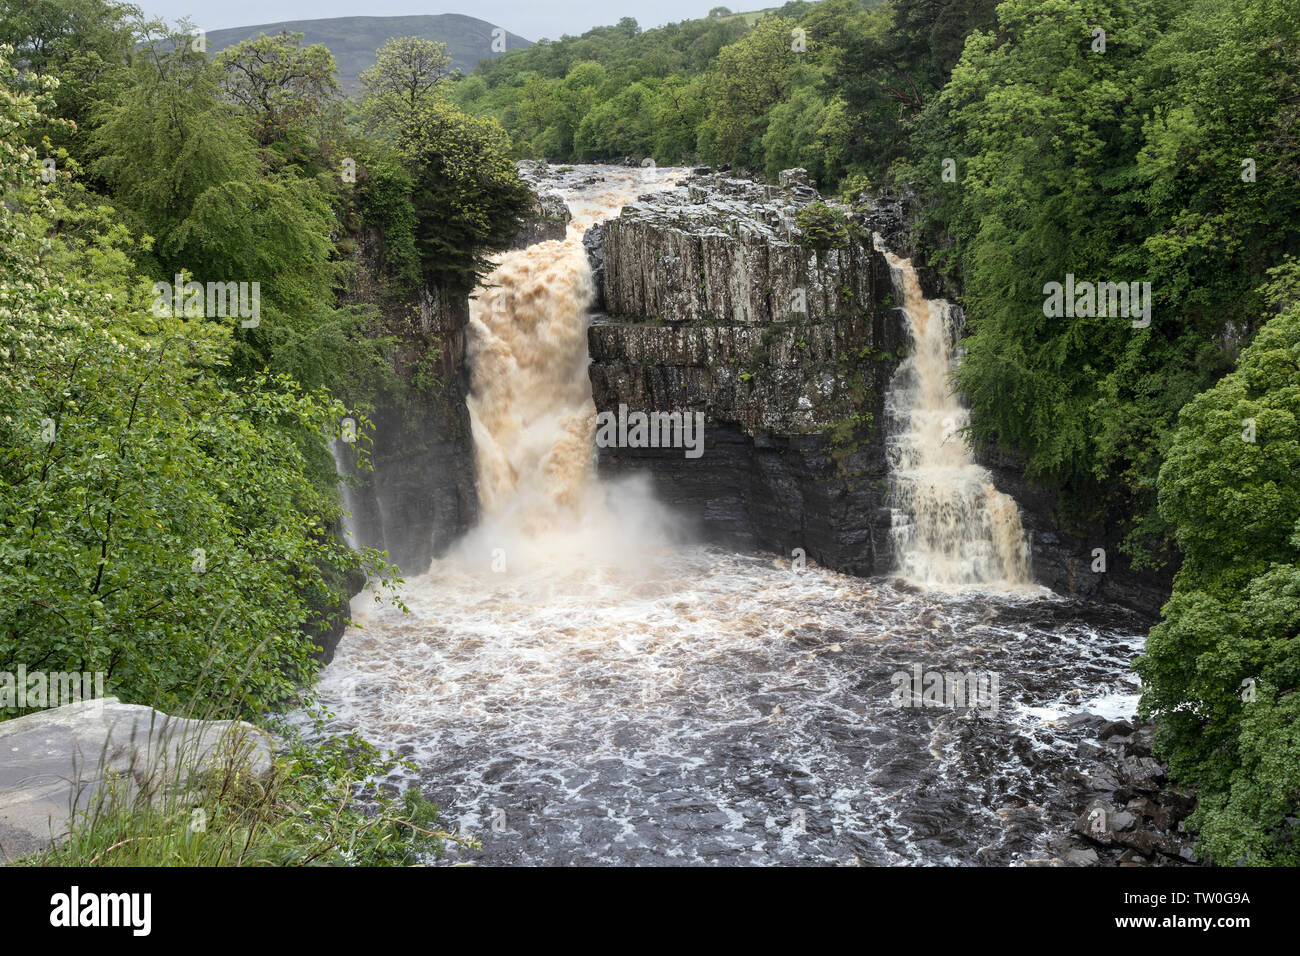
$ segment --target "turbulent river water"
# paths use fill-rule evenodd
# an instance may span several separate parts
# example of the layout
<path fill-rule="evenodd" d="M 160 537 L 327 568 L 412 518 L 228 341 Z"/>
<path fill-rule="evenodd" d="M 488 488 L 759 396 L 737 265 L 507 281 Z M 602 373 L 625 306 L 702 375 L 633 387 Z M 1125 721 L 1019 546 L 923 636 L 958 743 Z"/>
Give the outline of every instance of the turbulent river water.
<path fill-rule="evenodd" d="M 1080 808 L 1073 773 L 1081 730 L 1068 718 L 1083 711 L 1115 718 L 1133 713 L 1137 690 L 1127 666 L 1141 647 L 1141 623 L 1120 611 L 1068 601 L 1026 583 L 1015 503 L 997 496 L 964 451 L 916 449 L 922 432 L 947 443 L 960 406 L 915 370 L 927 358 L 903 371 L 891 397 L 900 578 L 860 579 L 769 555 L 739 554 L 681 540 L 672 515 L 639 482 L 605 483 L 594 476 L 594 409 L 586 373 L 586 306 L 591 292 L 580 233 L 642 191 L 671 188 L 675 171 L 579 167 L 560 185 L 576 217 L 568 238 L 505 255 L 471 311 L 471 400 L 483 517 L 478 527 L 402 591 L 409 612 L 358 597 L 354 619 L 320 685 L 335 730 L 350 729 L 409 758 L 418 769 L 397 785 L 416 785 L 443 808 L 443 824 L 480 839 L 481 851 L 450 851 L 445 860 L 483 863 L 1016 864 L 1051 856 L 1048 838 L 1066 828 Z M 904 294 L 910 266 L 891 257 Z M 905 294 L 908 309 L 941 314 Z"/>

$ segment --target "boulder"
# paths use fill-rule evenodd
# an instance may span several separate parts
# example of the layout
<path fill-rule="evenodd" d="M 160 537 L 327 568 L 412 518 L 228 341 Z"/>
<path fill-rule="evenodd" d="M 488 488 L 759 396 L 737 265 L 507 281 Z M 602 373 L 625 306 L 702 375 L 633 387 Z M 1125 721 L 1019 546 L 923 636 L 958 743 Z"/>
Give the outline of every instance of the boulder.
<path fill-rule="evenodd" d="M 42 850 L 66 836 L 72 812 L 85 812 L 110 781 L 119 792 L 163 794 L 172 788 L 188 786 L 193 774 L 234 761 L 252 776 L 264 776 L 272 768 L 273 740 L 251 724 L 238 721 L 211 721 L 173 717 L 144 705 L 122 704 L 116 697 L 84 701 L 0 722 L 0 864 Z"/>
<path fill-rule="evenodd" d="M 1133 732 L 1133 728 L 1127 721 L 1121 720 L 1109 721 L 1102 725 L 1098 732 L 1098 738 L 1101 740 L 1106 740 L 1116 735 L 1127 736 Z"/>
<path fill-rule="evenodd" d="M 1138 791 L 1151 792 L 1158 792 L 1166 778 L 1165 768 L 1156 760 L 1150 757 L 1126 757 L 1121 764 L 1120 773 L 1130 788 Z"/>
<path fill-rule="evenodd" d="M 1117 836 L 1114 817 L 1121 812 L 1114 805 L 1104 799 L 1093 799 L 1072 825 L 1075 832 L 1096 843 L 1106 846 L 1114 845 Z M 1132 819 L 1131 814 L 1128 820 L 1131 826 Z"/>
<path fill-rule="evenodd" d="M 1069 851 L 1065 857 L 1065 861 L 1068 865 L 1075 866 L 1095 866 L 1099 864 L 1099 857 L 1097 851 L 1091 848 L 1076 848 Z"/>

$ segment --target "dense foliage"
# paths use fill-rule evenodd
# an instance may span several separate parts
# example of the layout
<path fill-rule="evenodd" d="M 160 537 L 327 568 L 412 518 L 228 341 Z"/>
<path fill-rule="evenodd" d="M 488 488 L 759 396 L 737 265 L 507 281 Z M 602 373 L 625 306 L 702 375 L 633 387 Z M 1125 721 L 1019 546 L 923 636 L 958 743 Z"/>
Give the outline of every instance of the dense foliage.
<path fill-rule="evenodd" d="M 453 95 L 467 110 L 499 119 L 511 133 L 518 155 L 564 161 L 652 157 L 659 165 L 698 162 L 743 166 L 773 178 L 780 169 L 803 166 L 825 187 L 833 188 L 851 174 L 882 180 L 889 163 L 904 152 L 908 122 L 945 83 L 969 31 L 992 23 L 995 0 L 827 0 L 815 3 L 794 0 L 764 15 L 733 15 L 716 9 L 709 17 L 642 31 L 633 20 L 509 52 L 459 79 Z"/>
<path fill-rule="evenodd" d="M 1162 716 L 1161 742 L 1175 773 L 1199 783 L 1201 804 L 1192 822 L 1202 830 L 1205 847 L 1220 862 L 1300 864 L 1300 833 L 1294 821 L 1300 790 L 1300 565 L 1300 264 L 1293 260 L 1277 271 L 1264 291 L 1277 307 L 1229 375 L 1184 407 L 1159 478 L 1159 509 L 1177 529 L 1178 543 L 1185 557 L 1162 623 L 1153 630 L 1139 670 L 1148 685 L 1143 707 Z"/>
<path fill-rule="evenodd" d="M 0 661 L 48 671 L 102 671 L 111 690 L 125 698 L 186 710 L 199 687 L 245 713 L 290 696 L 310 672 L 311 645 L 299 632 L 312 625 L 311 607 L 338 605 L 327 585 L 327 569 L 346 571 L 372 559 L 346 549 L 328 529 L 339 513 L 331 489 L 314 480 L 305 448 L 324 441 L 345 411 L 340 404 L 280 376 L 228 377 L 230 328 L 152 312 L 150 286 L 134 270 L 128 231 L 100 221 L 101 212 L 70 208 L 58 189 L 41 182 L 41 165 L 20 137 L 51 105 L 48 81 L 23 82 L 9 62 L 0 60 L 0 175 L 7 201 L 0 209 L 1 311 L 0 456 Z"/>
<path fill-rule="evenodd" d="M 235 713 L 257 713 L 291 698 L 312 677 L 315 636 L 340 614 L 360 572 L 387 573 L 376 554 L 348 551 L 338 532 L 340 508 L 327 446 L 345 415 L 359 419 L 399 383 L 377 309 L 346 305 L 360 234 L 393 232 L 377 267 L 399 295 L 414 297 L 420 280 L 467 291 L 488 249 L 504 246 L 527 199 L 495 126 L 460 113 L 441 96 L 435 75 L 418 101 L 384 99 L 416 52 L 440 69 L 446 54 L 428 41 L 397 42 L 384 50 L 368 84 L 362 115 L 379 118 L 367 141 L 347 128 L 331 54 L 292 35 L 252 39 L 211 58 L 187 30 L 144 21 L 136 9 L 96 0 L 44 0 L 0 15 L 0 35 L 17 42 L 3 62 L 3 203 L 0 207 L 2 422 L 0 438 L 0 669 L 103 671 L 110 694 L 180 712 L 216 700 Z M 200 295 L 197 305 L 171 288 L 190 282 Z"/>
<path fill-rule="evenodd" d="M 999 33 L 973 35 L 951 81 L 920 118 L 916 156 L 900 168 L 931 199 L 932 226 L 952 247 L 936 256 L 962 277 L 972 320 L 959 381 L 972 403 L 975 437 L 1023 452 L 1032 474 L 1067 490 L 1070 500 L 1093 502 L 1093 516 L 1127 526 L 1130 551 L 1140 558 L 1158 553 L 1169 533 L 1155 506 L 1155 480 L 1178 409 L 1231 368 L 1236 352 L 1254 331 L 1263 306 L 1258 288 L 1268 268 L 1299 246 L 1293 224 L 1300 206 L 1290 175 L 1300 158 L 1293 120 L 1297 91 L 1297 13 L 1283 5 L 1259 2 L 1180 4 L 1152 2 L 1106 6 L 1072 0 L 1013 2 L 998 7 Z M 1149 317 L 1103 314 L 1048 317 L 1044 311 L 1045 285 L 1077 281 L 1150 283 Z M 1106 30 L 1105 51 L 1094 50 L 1093 29 Z M 946 161 L 958 171 L 951 185 L 940 178 Z M 1243 158 L 1251 158 L 1256 177 L 1244 182 Z"/>
<path fill-rule="evenodd" d="M 875 36 L 887 20 L 876 1 L 829 0 L 819 3 L 794 2 L 758 19 L 723 14 L 642 32 L 633 20 L 505 54 L 458 81 L 453 97 L 469 111 L 499 119 L 510 131 L 519 154 L 565 162 L 649 156 L 662 165 L 699 161 L 742 165 L 774 175 L 777 170 L 800 164 L 830 185 L 844 175 L 860 129 L 843 98 L 845 80 L 857 76 L 858 66 L 844 64 L 844 45 L 850 37 Z"/>

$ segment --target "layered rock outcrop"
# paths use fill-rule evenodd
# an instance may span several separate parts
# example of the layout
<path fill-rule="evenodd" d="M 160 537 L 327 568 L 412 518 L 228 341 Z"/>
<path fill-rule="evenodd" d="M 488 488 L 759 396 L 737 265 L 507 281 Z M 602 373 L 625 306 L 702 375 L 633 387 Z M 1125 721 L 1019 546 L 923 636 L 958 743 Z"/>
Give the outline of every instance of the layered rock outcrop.
<path fill-rule="evenodd" d="M 599 309 L 589 332 L 593 393 L 598 410 L 703 411 L 706 416 L 706 453 L 688 460 L 676 449 L 601 448 L 602 473 L 650 472 L 661 497 L 692 518 L 707 537 L 733 546 L 767 548 L 788 554 L 795 547 L 832 568 L 862 574 L 887 573 L 895 566 L 890 547 L 883 403 L 890 377 L 910 345 L 886 261 L 870 244 L 877 232 L 889 247 L 913 257 L 926 295 L 952 297 L 955 290 L 910 246 L 906 201 L 886 197 L 856 211 L 841 242 L 816 247 L 799 224 L 818 195 L 800 171 L 788 171 L 776 187 L 714 174 L 692 175 L 678 191 L 643 197 L 586 235 Z M 999 488 L 1018 501 L 1029 540 L 1033 578 L 1061 593 L 1120 603 L 1154 615 L 1168 593 L 1168 574 L 1132 571 L 1106 528 L 1078 529 L 1064 517 L 1057 492 L 1028 482 L 1015 457 L 982 449 L 976 454 Z M 1107 572 L 1092 571 L 1096 547 L 1108 554 Z"/>
<path fill-rule="evenodd" d="M 598 410 L 705 412 L 705 453 L 689 460 L 680 449 L 607 448 L 600 451 L 600 469 L 606 476 L 641 470 L 652 475 L 661 497 L 694 522 L 705 537 L 738 547 L 761 547 L 788 554 L 798 547 L 819 563 L 862 574 L 886 572 L 891 564 L 883 434 L 883 395 L 905 341 L 899 314 L 887 305 L 892 293 L 887 266 L 860 231 L 847 232 L 839 244 L 816 247 L 804 240 L 799 214 L 816 196 L 804 181 L 790 177 L 785 189 L 713 175 L 693 177 L 678 191 L 642 198 L 588 236 L 602 314 L 595 317 L 589 335 L 593 396 Z"/>
<path fill-rule="evenodd" d="M 525 162 L 517 164 L 519 176 L 533 188 L 535 198 L 531 212 L 524 220 L 510 248 L 521 249 L 540 242 L 565 239 L 568 225 L 573 217 L 563 197 L 550 189 L 546 182 L 546 164 L 541 162 Z"/>

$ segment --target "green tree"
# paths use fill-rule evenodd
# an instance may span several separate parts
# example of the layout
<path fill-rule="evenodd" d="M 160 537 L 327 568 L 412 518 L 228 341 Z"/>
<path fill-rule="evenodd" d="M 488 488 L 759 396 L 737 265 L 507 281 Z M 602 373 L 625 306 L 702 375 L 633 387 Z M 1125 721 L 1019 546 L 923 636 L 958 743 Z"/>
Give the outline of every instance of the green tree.
<path fill-rule="evenodd" d="M 950 81 L 917 121 L 916 158 L 897 165 L 897 179 L 924 192 L 936 260 L 951 267 L 964 283 L 970 333 L 957 381 L 971 400 L 973 436 L 1025 455 L 1032 476 L 1058 486 L 1086 517 L 1119 525 L 1128 533 L 1124 548 L 1141 561 L 1161 562 L 1169 544 L 1168 527 L 1156 506 L 1156 477 L 1178 409 L 1227 371 L 1261 307 L 1254 291 L 1267 268 L 1296 247 L 1297 196 L 1280 181 L 1243 183 L 1239 150 L 1255 151 L 1270 171 L 1292 170 L 1298 156 L 1288 117 L 1296 94 L 1292 59 L 1297 42 L 1296 15 L 1259 0 L 1199 4 L 1189 9 L 1160 0 L 1136 4 L 1012 0 L 998 7 L 998 32 L 972 34 Z M 1127 316 L 1045 316 L 1044 288 L 1073 274 L 1081 281 L 1151 282 L 1150 325 L 1134 329 Z"/>
<path fill-rule="evenodd" d="M 305 392 L 285 378 L 226 379 L 230 328 L 150 312 L 151 284 L 134 273 L 127 231 L 66 205 L 56 187 L 42 183 L 36 152 L 22 145 L 23 136 L 51 108 L 50 83 L 24 84 L 0 48 L 0 180 L 7 199 L 0 210 L 0 364 L 0 661 L 45 670 L 103 671 L 111 694 L 184 712 L 201 696 L 231 703 L 237 712 L 256 713 L 294 694 L 313 669 L 308 631 L 319 622 L 313 608 L 338 609 L 339 596 L 329 578 L 360 567 L 383 574 L 371 555 L 349 551 L 330 529 L 340 514 L 332 487 L 314 479 L 311 454 L 320 455 L 344 408 L 323 394 Z"/>
<path fill-rule="evenodd" d="M 1280 309 L 1262 328 L 1233 371 L 1183 409 L 1170 451 L 1159 475 L 1159 504 L 1185 556 L 1173 593 L 1137 667 L 1144 681 L 1143 712 L 1160 717 L 1158 745 L 1176 778 L 1199 788 L 1199 808 L 1190 822 L 1201 831 L 1202 846 L 1216 863 L 1300 864 L 1300 833 L 1293 824 L 1300 802 L 1300 560 L 1300 264 L 1292 260 L 1260 292 Z"/>
<path fill-rule="evenodd" d="M 532 201 L 532 191 L 519 178 L 510 157 L 509 139 L 497 123 L 468 116 L 441 98 L 402 118 L 397 134 L 397 151 L 412 176 L 412 202 L 416 213 L 415 244 L 426 281 L 450 292 L 469 292 L 489 266 L 486 254 L 508 247 Z"/>
<path fill-rule="evenodd" d="M 372 125 L 380 128 L 402 122 L 404 118 L 428 108 L 442 97 L 444 84 L 450 73 L 451 59 L 443 43 L 412 36 L 390 39 L 378 50 L 376 64 L 360 75 L 363 109 L 363 114 Z"/>
<path fill-rule="evenodd" d="M 766 127 L 768 111 L 787 95 L 800 53 L 795 50 L 793 32 L 797 23 L 788 19 L 770 15 L 762 18 L 747 36 L 719 52 L 711 83 L 712 105 L 708 119 L 701 130 L 701 146 L 714 160 L 760 166 L 762 154 L 761 139 Z"/>
<path fill-rule="evenodd" d="M 340 228 L 331 197 L 318 178 L 303 178 L 290 169 L 272 171 L 236 107 L 221 96 L 219 70 L 180 37 L 159 36 L 143 47 L 136 68 L 136 82 L 101 113 L 102 124 L 91 134 L 97 157 L 92 168 L 107 184 L 131 228 L 154 239 L 149 253 L 140 255 L 140 266 L 163 282 L 185 273 L 197 281 L 259 283 L 261 312 L 256 326 L 239 328 L 232 358 L 233 374 L 282 373 L 309 387 L 331 386 L 344 396 L 364 393 L 388 372 L 377 345 L 361 335 L 362 317 L 354 310 L 336 309 L 335 296 L 343 276 L 343 264 L 335 258 L 334 236 Z"/>
<path fill-rule="evenodd" d="M 251 121 L 254 135 L 259 145 L 265 147 L 284 140 L 291 135 L 307 131 L 320 132 L 336 117 L 335 99 L 339 93 L 334 57 L 324 45 L 316 44 L 305 48 L 301 47 L 302 33 L 252 38 L 225 50 L 216 57 L 220 85 L 227 97 L 234 101 Z"/>
<path fill-rule="evenodd" d="M 128 85 L 137 24 L 146 29 L 140 10 L 135 6 L 101 0 L 29 0 L 0 7 L 0 43 L 13 46 L 15 63 L 38 76 L 58 79 L 57 109 L 48 110 L 49 115 L 71 121 L 75 126 L 43 124 L 27 131 L 33 146 L 47 135 L 55 146 L 66 148 L 83 164 L 87 157 L 75 129 L 91 126 L 93 111 L 99 102 L 110 100 Z"/>

